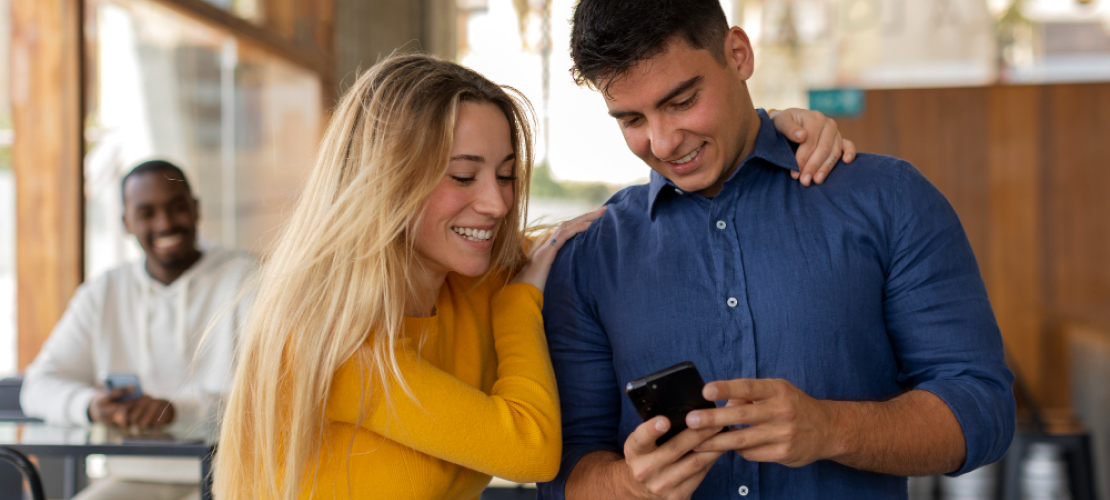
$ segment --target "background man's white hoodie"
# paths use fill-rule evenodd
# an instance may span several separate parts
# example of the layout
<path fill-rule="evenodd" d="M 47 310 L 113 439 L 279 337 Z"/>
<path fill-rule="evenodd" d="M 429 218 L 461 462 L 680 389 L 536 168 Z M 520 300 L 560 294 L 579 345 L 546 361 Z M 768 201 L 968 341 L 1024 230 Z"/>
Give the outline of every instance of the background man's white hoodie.
<path fill-rule="evenodd" d="M 176 418 L 168 429 L 171 433 L 194 433 L 214 425 L 219 401 L 231 384 L 238 330 L 246 316 L 250 300 L 235 301 L 259 264 L 246 252 L 214 248 L 204 250 L 201 259 L 168 286 L 149 277 L 143 260 L 122 265 L 80 286 L 34 362 L 27 368 L 21 394 L 23 412 L 55 424 L 89 426 L 88 407 L 106 373 L 135 373 L 139 378 L 144 394 L 173 403 Z M 117 457 L 108 461 L 110 476 L 165 482 L 197 482 L 199 475 L 198 461 L 177 459 L 154 460 Z M 202 337 L 211 321 L 217 321 L 202 349 L 198 351 Z"/>

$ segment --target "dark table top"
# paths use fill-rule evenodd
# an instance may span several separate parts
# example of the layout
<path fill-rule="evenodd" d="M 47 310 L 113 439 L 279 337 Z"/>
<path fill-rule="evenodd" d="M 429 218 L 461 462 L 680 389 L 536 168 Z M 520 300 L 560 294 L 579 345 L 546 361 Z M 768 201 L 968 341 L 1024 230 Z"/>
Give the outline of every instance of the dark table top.
<path fill-rule="evenodd" d="M 7 446 L 29 454 L 51 455 L 92 454 L 166 456 L 190 456 L 203 457 L 210 453 L 215 443 L 208 429 L 199 429 L 173 435 L 164 433 L 154 434 L 132 434 L 117 428 L 96 424 L 89 427 L 66 427 L 37 422 L 0 422 L 0 446 Z"/>

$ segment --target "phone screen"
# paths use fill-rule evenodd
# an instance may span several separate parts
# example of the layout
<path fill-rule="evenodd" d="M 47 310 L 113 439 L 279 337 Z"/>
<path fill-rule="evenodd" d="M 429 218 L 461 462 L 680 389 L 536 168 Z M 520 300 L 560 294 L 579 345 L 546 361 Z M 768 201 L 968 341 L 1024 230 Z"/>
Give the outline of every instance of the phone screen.
<path fill-rule="evenodd" d="M 117 400 L 123 402 L 136 399 L 142 396 L 142 391 L 139 379 L 136 375 L 128 373 L 113 373 L 107 375 L 103 382 L 105 389 L 112 391 L 119 388 L 131 387 L 133 389 Z"/>

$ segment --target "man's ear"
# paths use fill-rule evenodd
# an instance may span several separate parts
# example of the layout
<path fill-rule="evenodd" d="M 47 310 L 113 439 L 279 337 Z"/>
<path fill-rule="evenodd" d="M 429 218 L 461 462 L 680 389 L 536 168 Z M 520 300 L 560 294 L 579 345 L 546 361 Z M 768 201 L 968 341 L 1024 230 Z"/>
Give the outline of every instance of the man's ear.
<path fill-rule="evenodd" d="M 727 31 L 724 42 L 725 62 L 728 69 L 736 72 L 741 79 L 745 81 L 751 77 L 754 71 L 754 53 L 749 39 L 746 33 L 740 28 L 734 26 Z"/>
<path fill-rule="evenodd" d="M 121 217 L 121 221 L 126 232 L 133 235 L 134 233 L 130 227 L 126 214 L 122 216 Z M 126 207 L 124 209 L 126 212 Z"/>
<path fill-rule="evenodd" d="M 195 221 L 199 222 L 201 215 L 201 205 L 199 199 L 194 197 L 193 199 L 195 216 Z"/>

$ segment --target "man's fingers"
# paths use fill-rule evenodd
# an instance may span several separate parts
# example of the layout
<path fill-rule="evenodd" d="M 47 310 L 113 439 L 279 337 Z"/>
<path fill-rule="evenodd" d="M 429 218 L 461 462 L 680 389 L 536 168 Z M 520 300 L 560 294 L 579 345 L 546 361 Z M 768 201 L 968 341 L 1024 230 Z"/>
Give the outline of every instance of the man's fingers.
<path fill-rule="evenodd" d="M 625 444 L 625 456 L 636 456 L 645 455 L 657 449 L 656 440 L 668 431 L 671 426 L 667 418 L 659 416 L 651 419 L 639 425 L 629 436 Z"/>
<path fill-rule="evenodd" d="M 165 405 L 162 401 L 150 399 L 146 404 L 139 421 L 137 422 L 140 427 L 145 428 L 155 427 L 158 422 L 158 418 L 165 406 Z"/>
<path fill-rule="evenodd" d="M 109 421 L 120 427 L 125 427 L 129 425 L 128 413 L 130 406 L 119 404 L 113 404 L 108 409 L 106 413 L 109 415 Z"/>
<path fill-rule="evenodd" d="M 770 444 L 778 441 L 768 426 L 753 426 L 740 429 L 732 429 L 717 434 L 699 444 L 694 450 L 698 452 L 724 452 L 732 450 L 738 451 Z"/>
<path fill-rule="evenodd" d="M 703 397 L 709 401 L 726 400 L 735 400 L 758 401 L 768 399 L 776 394 L 777 390 L 776 385 L 778 381 L 771 379 L 734 379 L 732 380 L 716 381 L 708 383 L 703 390 Z"/>
<path fill-rule="evenodd" d="M 127 414 L 128 425 L 133 425 L 139 423 L 147 407 L 147 405 L 151 398 L 147 396 L 144 396 L 126 403 L 128 407 Z"/>
<path fill-rule="evenodd" d="M 738 425 L 753 425 L 771 421 L 774 416 L 769 405 L 763 404 L 740 404 L 736 405 L 727 405 L 713 409 L 692 411 L 687 416 L 687 424 L 690 429 L 720 428 Z"/>
<path fill-rule="evenodd" d="M 645 487 L 654 494 L 658 494 L 679 489 L 691 479 L 702 477 L 724 452 L 692 452 L 685 455 L 671 465 L 664 468 L 661 472 L 646 483 Z"/>

